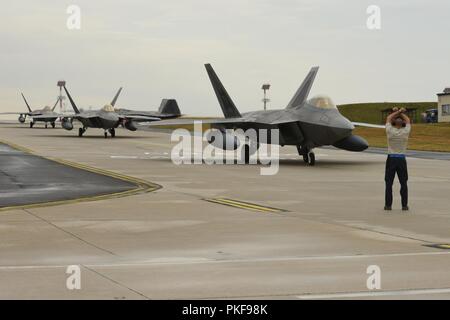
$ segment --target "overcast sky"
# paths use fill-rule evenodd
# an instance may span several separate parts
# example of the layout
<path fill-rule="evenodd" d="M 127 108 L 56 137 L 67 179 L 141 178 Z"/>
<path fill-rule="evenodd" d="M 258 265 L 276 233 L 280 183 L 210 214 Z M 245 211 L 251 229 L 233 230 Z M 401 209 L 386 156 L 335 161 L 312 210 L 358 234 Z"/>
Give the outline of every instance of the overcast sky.
<path fill-rule="evenodd" d="M 450 2 L 446 0 L 399 0 L 393 1 L 337 0 L 184 0 L 76 1 L 2 1 L 0 15 L 0 111 L 22 111 L 25 107 L 20 97 L 20 90 L 24 92 L 33 106 L 49 105 L 56 101 L 58 79 L 64 79 L 79 106 L 99 108 L 110 101 L 118 87 L 124 87 L 117 106 L 156 110 L 162 98 L 177 98 L 183 113 L 197 115 L 220 115 L 220 109 L 203 66 L 207 62 L 211 63 L 240 110 L 251 111 L 262 107 L 262 82 L 271 83 L 269 108 L 284 108 L 312 65 L 321 66 L 311 94 L 326 93 L 337 103 L 389 101 L 435 101 L 437 92 L 450 85 L 450 43 L 448 39 L 450 27 Z M 81 30 L 67 30 L 67 6 L 75 4 L 81 8 Z M 368 15 L 365 11 L 369 5 L 378 5 L 381 9 L 381 30 L 369 30 L 366 25 Z"/>

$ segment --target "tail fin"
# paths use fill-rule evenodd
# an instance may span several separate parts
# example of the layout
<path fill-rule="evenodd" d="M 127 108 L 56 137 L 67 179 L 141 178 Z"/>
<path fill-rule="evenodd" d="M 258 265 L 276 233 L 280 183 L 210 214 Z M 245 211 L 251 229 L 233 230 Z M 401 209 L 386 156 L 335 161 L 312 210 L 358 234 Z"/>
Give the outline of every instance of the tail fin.
<path fill-rule="evenodd" d="M 24 95 L 23 94 L 22 92 L 21 94 L 26 105 L 30 113 L 32 112 L 32 111 Z"/>
<path fill-rule="evenodd" d="M 319 68 L 318 66 L 314 67 L 313 67 L 303 81 L 301 85 L 291 100 L 288 104 L 286 108 L 288 109 L 290 108 L 294 108 L 299 106 L 304 102 L 305 102 L 308 96 L 315 78 Z"/>
<path fill-rule="evenodd" d="M 163 99 L 158 110 L 159 113 L 163 114 L 167 114 L 180 115 L 181 113 L 178 105 L 176 100 L 174 99 Z"/>
<path fill-rule="evenodd" d="M 60 98 L 59 95 L 55 104 L 52 109 L 53 112 L 56 107 L 59 101 L 60 101 Z"/>
<path fill-rule="evenodd" d="M 214 90 L 220 105 L 224 114 L 225 118 L 236 118 L 241 117 L 241 115 L 224 87 L 210 64 L 205 64 L 206 69 Z"/>
<path fill-rule="evenodd" d="M 70 94 L 66 88 L 65 86 L 63 87 L 68 97 L 73 109 L 76 114 L 79 114 L 80 112 L 72 98 Z"/>
<path fill-rule="evenodd" d="M 113 106 L 113 108 L 122 90 L 122 88 L 121 86 L 111 102 L 111 106 Z"/>

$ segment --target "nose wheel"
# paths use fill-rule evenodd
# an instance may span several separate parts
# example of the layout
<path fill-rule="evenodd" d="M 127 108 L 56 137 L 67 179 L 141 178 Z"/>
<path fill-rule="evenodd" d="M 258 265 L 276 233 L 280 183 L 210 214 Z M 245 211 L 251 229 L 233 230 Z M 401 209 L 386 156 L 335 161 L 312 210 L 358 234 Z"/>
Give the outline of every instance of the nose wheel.
<path fill-rule="evenodd" d="M 34 124 L 34 123 L 32 120 L 30 123 L 30 128 L 33 128 Z"/>
<path fill-rule="evenodd" d="M 314 166 L 315 164 L 315 153 L 302 146 L 297 146 L 298 153 L 303 157 L 304 162 L 311 166 Z"/>

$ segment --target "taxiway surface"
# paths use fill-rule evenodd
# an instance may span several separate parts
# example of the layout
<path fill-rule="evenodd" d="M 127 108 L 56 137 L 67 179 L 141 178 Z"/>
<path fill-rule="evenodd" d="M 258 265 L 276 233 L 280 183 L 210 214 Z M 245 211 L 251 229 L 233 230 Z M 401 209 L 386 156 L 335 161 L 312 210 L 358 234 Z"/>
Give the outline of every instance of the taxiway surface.
<path fill-rule="evenodd" d="M 171 145 L 168 134 L 119 130 L 115 139 L 104 139 L 101 130 L 89 130 L 83 138 L 77 137 L 75 131 L 34 128 L 4 123 L 0 127 L 1 139 L 31 149 L 40 155 L 58 158 L 154 182 L 162 186 L 159 190 L 127 197 L 38 208 L 0 211 L 0 298 L 131 299 L 185 298 L 370 298 L 450 298 L 450 251 L 431 246 L 450 243 L 450 214 L 448 198 L 450 191 L 450 161 L 409 158 L 411 212 L 401 212 L 396 185 L 394 210 L 390 213 L 383 211 L 385 155 L 324 149 L 316 150 L 317 166 L 307 167 L 291 147 L 281 148 L 280 172 L 273 176 L 261 176 L 259 165 L 174 165 L 170 159 Z M 67 265 L 80 265 L 82 272 L 82 290 L 67 290 Z M 381 290 L 369 290 L 366 285 L 369 265 L 378 265 L 381 270 Z M 244 203 L 283 210 L 275 212 L 253 210 Z M 225 205 L 210 199 L 226 199 L 241 205 Z"/>

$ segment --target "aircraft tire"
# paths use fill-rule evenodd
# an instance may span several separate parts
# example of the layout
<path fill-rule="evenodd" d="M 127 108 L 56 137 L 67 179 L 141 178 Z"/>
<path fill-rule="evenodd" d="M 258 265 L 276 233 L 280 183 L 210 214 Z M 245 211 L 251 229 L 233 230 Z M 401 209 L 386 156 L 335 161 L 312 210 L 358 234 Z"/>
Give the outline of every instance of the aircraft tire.
<path fill-rule="evenodd" d="M 315 164 L 315 154 L 313 152 L 309 152 L 307 156 L 308 158 L 308 165 L 310 166 L 314 166 Z"/>
<path fill-rule="evenodd" d="M 113 128 L 111 129 L 110 130 L 110 134 L 113 139 L 115 136 L 115 129 Z"/>
<path fill-rule="evenodd" d="M 48 128 L 48 124 L 46 122 L 45 124 L 45 128 L 47 129 Z"/>
<path fill-rule="evenodd" d="M 78 135 L 80 137 L 82 137 L 84 132 L 83 128 L 79 128 Z"/>
<path fill-rule="evenodd" d="M 53 127 L 54 129 L 56 125 L 55 122 L 51 122 L 52 129 Z"/>
<path fill-rule="evenodd" d="M 108 133 L 107 135 L 107 131 L 105 131 L 104 133 L 104 137 L 106 140 Z"/>
<path fill-rule="evenodd" d="M 30 128 L 33 128 L 34 122 L 32 120 L 30 123 Z"/>

